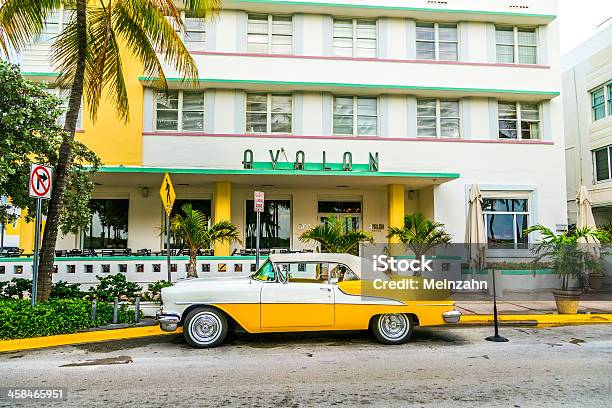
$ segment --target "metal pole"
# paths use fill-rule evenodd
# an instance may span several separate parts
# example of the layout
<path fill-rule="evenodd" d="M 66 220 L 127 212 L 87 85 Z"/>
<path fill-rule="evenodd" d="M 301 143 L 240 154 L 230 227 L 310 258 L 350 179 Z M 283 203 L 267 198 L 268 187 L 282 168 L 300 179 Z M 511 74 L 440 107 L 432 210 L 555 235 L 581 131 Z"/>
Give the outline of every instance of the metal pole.
<path fill-rule="evenodd" d="M 139 322 L 140 306 L 140 298 L 138 297 L 136 297 L 135 302 L 135 323 L 137 323 Z"/>
<path fill-rule="evenodd" d="M 495 269 L 492 269 L 493 296 L 493 302 L 494 322 L 495 332 L 494 336 L 490 336 L 484 339 L 486 340 L 496 342 L 508 342 L 508 339 L 499 335 L 498 322 L 498 315 L 496 301 L 496 286 L 495 273 Z"/>
<path fill-rule="evenodd" d="M 169 220 L 169 216 L 167 212 L 166 215 L 165 219 L 166 229 L 166 239 L 167 261 L 167 278 L 168 282 L 172 283 L 171 272 L 171 266 L 170 245 L 170 235 Z"/>
<path fill-rule="evenodd" d="M 42 203 L 42 199 L 38 198 L 36 203 L 35 226 L 35 236 L 33 260 L 32 288 L 32 306 L 36 306 L 37 292 L 38 267 L 39 259 L 39 245 L 40 239 L 41 221 Z"/>
<path fill-rule="evenodd" d="M 112 323 L 115 324 L 118 322 L 118 299 L 119 298 L 115 297 L 113 303 L 113 310 Z"/>
<path fill-rule="evenodd" d="M 260 269 L 259 268 L 260 262 L 260 212 L 257 212 L 256 215 L 256 270 Z"/>
<path fill-rule="evenodd" d="M 4 251 L 4 241 L 5 225 L 4 220 L 1 225 L 0 243 L 0 253 Z"/>

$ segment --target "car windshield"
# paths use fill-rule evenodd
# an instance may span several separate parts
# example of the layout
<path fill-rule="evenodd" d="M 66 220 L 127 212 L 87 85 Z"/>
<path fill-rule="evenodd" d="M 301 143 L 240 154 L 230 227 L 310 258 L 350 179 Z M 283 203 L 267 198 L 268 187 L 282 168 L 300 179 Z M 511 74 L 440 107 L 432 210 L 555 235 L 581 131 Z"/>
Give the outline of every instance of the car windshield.
<path fill-rule="evenodd" d="M 252 279 L 266 282 L 275 281 L 275 273 L 273 264 L 268 259 L 251 277 Z"/>

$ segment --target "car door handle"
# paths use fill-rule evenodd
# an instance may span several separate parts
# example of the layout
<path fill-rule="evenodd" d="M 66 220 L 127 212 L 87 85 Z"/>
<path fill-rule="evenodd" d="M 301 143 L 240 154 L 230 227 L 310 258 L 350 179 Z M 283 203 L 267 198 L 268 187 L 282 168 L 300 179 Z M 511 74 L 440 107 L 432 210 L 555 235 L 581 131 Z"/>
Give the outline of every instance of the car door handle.
<path fill-rule="evenodd" d="M 325 291 L 331 291 L 331 288 L 324 287 L 320 287 L 320 290 Z"/>

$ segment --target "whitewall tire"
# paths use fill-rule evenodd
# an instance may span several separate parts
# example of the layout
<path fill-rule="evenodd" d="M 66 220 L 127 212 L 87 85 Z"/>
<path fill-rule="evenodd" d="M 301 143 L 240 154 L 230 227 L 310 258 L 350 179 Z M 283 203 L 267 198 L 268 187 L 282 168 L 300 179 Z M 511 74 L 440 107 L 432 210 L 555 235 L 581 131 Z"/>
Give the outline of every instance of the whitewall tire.
<path fill-rule="evenodd" d="M 378 341 L 384 344 L 402 344 L 406 342 L 411 338 L 413 330 L 413 322 L 411 316 L 404 314 L 383 314 L 374 317 L 371 328 L 374 335 Z"/>
<path fill-rule="evenodd" d="M 186 340 L 192 347 L 201 348 L 208 348 L 217 346 L 223 342 L 227 335 L 228 329 L 228 322 L 226 317 L 223 312 L 211 307 L 200 307 L 190 311 L 185 319 L 183 327 L 183 333 Z"/>

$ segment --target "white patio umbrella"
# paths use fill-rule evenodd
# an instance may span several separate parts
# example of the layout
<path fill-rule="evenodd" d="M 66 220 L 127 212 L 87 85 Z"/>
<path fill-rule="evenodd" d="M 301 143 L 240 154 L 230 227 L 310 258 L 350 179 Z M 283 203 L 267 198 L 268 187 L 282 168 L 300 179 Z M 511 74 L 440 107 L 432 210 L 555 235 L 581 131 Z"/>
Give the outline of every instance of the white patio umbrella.
<path fill-rule="evenodd" d="M 577 215 L 576 228 L 578 229 L 586 227 L 591 228 L 597 228 L 594 218 L 591 205 L 591 200 L 586 187 L 585 186 L 581 186 L 578 191 L 576 198 L 577 206 Z M 599 241 L 594 237 L 590 236 L 586 238 L 580 238 L 579 242 L 586 244 L 589 244 L 590 250 L 595 256 L 599 256 Z"/>
<path fill-rule="evenodd" d="M 466 229 L 465 242 L 468 252 L 468 262 L 470 269 L 478 268 L 482 270 L 485 266 L 485 253 L 487 244 L 487 240 L 482 209 L 482 195 L 477 184 L 473 184 L 470 189 L 468 215 Z"/>

